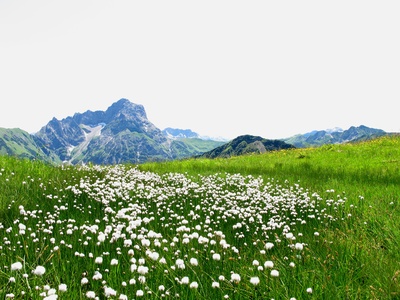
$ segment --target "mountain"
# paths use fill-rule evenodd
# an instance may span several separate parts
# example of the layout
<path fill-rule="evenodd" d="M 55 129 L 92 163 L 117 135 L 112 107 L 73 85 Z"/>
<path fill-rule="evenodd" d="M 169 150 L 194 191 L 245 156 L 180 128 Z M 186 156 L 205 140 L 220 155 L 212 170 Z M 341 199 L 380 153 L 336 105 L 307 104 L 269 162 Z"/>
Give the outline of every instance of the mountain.
<path fill-rule="evenodd" d="M 47 149 L 45 145 L 39 140 L 25 131 L 17 128 L 11 129 L 0 128 L 0 155 L 6 155 L 15 156 L 19 158 L 36 159 L 44 160 L 50 162 L 57 163 L 61 162 L 56 155 Z"/>
<path fill-rule="evenodd" d="M 165 137 L 173 139 L 190 138 L 200 138 L 199 134 L 189 129 L 179 129 L 173 128 L 167 127 L 169 128 L 165 128 L 162 132 Z"/>
<path fill-rule="evenodd" d="M 264 153 L 268 151 L 272 151 L 284 149 L 291 149 L 296 147 L 283 141 L 277 140 L 270 140 L 257 136 L 248 135 L 244 135 L 238 137 L 227 143 L 210 151 L 204 153 L 196 157 L 209 158 L 228 157 L 242 155 L 252 153 Z"/>
<path fill-rule="evenodd" d="M 288 138 L 282 140 L 299 148 L 312 147 L 320 146 L 324 144 L 335 144 L 340 143 L 355 142 L 370 139 L 389 134 L 384 131 L 379 129 L 370 128 L 362 125 L 358 127 L 353 126 L 346 130 L 343 130 L 339 128 L 317 131 L 313 131 L 305 134 L 301 134 Z"/>
<path fill-rule="evenodd" d="M 217 142 L 199 140 L 195 142 L 186 138 L 190 136 L 194 138 L 198 136 L 190 130 L 171 130 L 164 133 L 148 120 L 144 107 L 133 103 L 126 99 L 121 99 L 114 103 L 105 111 L 87 111 L 83 113 L 77 113 L 60 121 L 54 118 L 35 135 L 36 139 L 57 155 L 61 161 L 73 164 L 83 163 L 106 164 L 133 163 L 141 163 L 151 161 L 159 161 L 184 158 L 203 153 L 221 144 Z"/>

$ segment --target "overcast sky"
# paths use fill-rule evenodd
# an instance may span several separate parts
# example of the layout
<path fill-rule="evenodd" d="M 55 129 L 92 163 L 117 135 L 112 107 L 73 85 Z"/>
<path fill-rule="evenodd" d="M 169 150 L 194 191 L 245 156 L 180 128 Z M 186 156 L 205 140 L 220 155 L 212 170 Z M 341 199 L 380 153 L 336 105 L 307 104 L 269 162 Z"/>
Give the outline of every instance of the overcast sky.
<path fill-rule="evenodd" d="M 11 128 L 18 127 L 29 132 L 37 131 L 54 117 L 60 119 L 90 110 L 104 110 L 121 98 L 126 98 L 135 103 L 144 105 L 149 120 L 161 129 L 168 127 L 191 129 L 203 135 L 231 138 L 244 134 L 259 135 L 266 138 L 282 138 L 315 130 L 363 125 L 395 132 L 400 132 L 400 17 L 400 1 L 353 1 L 349 0 L 321 1 L 234 1 L 205 0 L 199 1 L 133 1 L 73 0 L 63 1 L 41 0 L 0 0 L 0 127 Z"/>

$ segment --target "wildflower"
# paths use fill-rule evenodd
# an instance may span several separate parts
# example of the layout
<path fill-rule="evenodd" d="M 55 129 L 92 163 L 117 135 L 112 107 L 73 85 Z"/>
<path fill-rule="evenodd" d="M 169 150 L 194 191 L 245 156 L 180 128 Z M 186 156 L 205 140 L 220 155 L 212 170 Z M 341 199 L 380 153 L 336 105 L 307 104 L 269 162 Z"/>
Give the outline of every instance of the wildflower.
<path fill-rule="evenodd" d="M 112 296 L 116 296 L 117 292 L 113 289 L 110 287 L 104 287 L 104 293 L 107 298 Z"/>
<path fill-rule="evenodd" d="M 15 277 L 10 277 L 9 280 L 10 283 L 15 283 L 16 281 Z"/>
<path fill-rule="evenodd" d="M 149 269 L 147 266 L 144 266 L 140 265 L 137 269 L 137 271 L 139 274 L 144 275 L 148 273 Z"/>
<path fill-rule="evenodd" d="M 232 273 L 231 276 L 231 281 L 235 283 L 239 283 L 241 279 L 240 275 L 236 273 Z"/>
<path fill-rule="evenodd" d="M 213 283 L 212 281 L 212 288 L 219 288 L 220 286 L 219 282 L 214 281 Z"/>
<path fill-rule="evenodd" d="M 295 245 L 295 249 L 300 251 L 303 250 L 303 244 L 301 243 L 296 243 Z"/>
<path fill-rule="evenodd" d="M 270 274 L 271 274 L 272 277 L 279 277 L 279 271 L 275 270 L 272 270 Z"/>
<path fill-rule="evenodd" d="M 312 288 L 307 288 L 306 292 L 311 294 L 313 292 Z"/>
<path fill-rule="evenodd" d="M 142 297 L 144 294 L 143 290 L 137 290 L 136 293 L 137 298 L 138 297 Z"/>
<path fill-rule="evenodd" d="M 295 267 L 295 263 L 294 262 L 290 262 L 292 263 L 289 263 L 289 266 L 293 268 Z"/>
<path fill-rule="evenodd" d="M 96 271 L 95 272 L 95 273 L 93 277 L 92 276 L 93 280 L 101 280 L 102 278 L 102 274 L 100 272 Z"/>
<path fill-rule="evenodd" d="M 86 292 L 86 297 L 90 299 L 95 299 L 96 297 L 96 295 L 94 291 L 90 291 Z"/>
<path fill-rule="evenodd" d="M 67 285 L 65 284 L 60 284 L 58 288 L 60 292 L 66 292 L 67 290 Z"/>
<path fill-rule="evenodd" d="M 183 260 L 181 259 L 177 259 L 176 262 L 177 267 L 180 269 L 185 269 L 185 265 Z"/>
<path fill-rule="evenodd" d="M 198 283 L 195 281 L 193 281 L 190 285 L 189 287 L 193 289 L 197 289 L 198 287 Z"/>
<path fill-rule="evenodd" d="M 290 232 L 286 234 L 286 238 L 289 239 L 294 239 L 294 237 L 293 233 Z"/>
<path fill-rule="evenodd" d="M 152 260 L 157 261 L 159 257 L 159 253 L 155 252 L 152 252 L 149 256 Z"/>
<path fill-rule="evenodd" d="M 97 264 L 102 264 L 103 262 L 103 258 L 101 257 L 96 257 L 95 262 Z"/>
<path fill-rule="evenodd" d="M 160 285 L 158 288 L 159 291 L 164 291 L 165 290 L 165 286 L 164 285 Z"/>
<path fill-rule="evenodd" d="M 52 288 L 50 288 L 47 293 L 48 296 L 55 295 L 56 293 L 56 289 Z"/>
<path fill-rule="evenodd" d="M 189 277 L 186 276 L 181 279 L 181 284 L 189 284 Z"/>
<path fill-rule="evenodd" d="M 106 235 L 104 233 L 100 233 L 98 236 L 98 241 L 100 242 L 104 242 L 106 238 Z"/>
<path fill-rule="evenodd" d="M 33 270 L 33 273 L 38 276 L 42 276 L 45 272 L 46 271 L 44 267 L 42 266 L 38 266 L 34 269 L 36 270 Z"/>
<path fill-rule="evenodd" d="M 216 253 L 214 253 L 212 257 L 214 259 L 212 260 L 219 261 L 221 258 L 220 254 Z"/>
<path fill-rule="evenodd" d="M 110 263 L 112 265 L 118 265 L 118 260 L 116 259 L 112 259 Z"/>
<path fill-rule="evenodd" d="M 273 248 L 274 246 L 274 244 L 270 242 L 268 242 L 265 244 L 265 248 L 268 250 Z"/>
<path fill-rule="evenodd" d="M 89 280 L 85 277 L 81 279 L 81 285 L 84 285 L 89 283 Z"/>
<path fill-rule="evenodd" d="M 273 268 L 274 264 L 272 261 L 267 261 L 264 263 L 264 267 L 267 268 Z"/>
<path fill-rule="evenodd" d="M 259 277 L 251 277 L 250 279 L 250 283 L 256 286 L 257 285 L 258 285 L 260 281 Z"/>
<path fill-rule="evenodd" d="M 22 268 L 23 267 L 21 262 L 18 262 L 11 264 L 11 269 L 12 271 L 21 270 Z"/>
<path fill-rule="evenodd" d="M 195 258 L 191 258 L 190 260 L 190 264 L 194 266 L 198 266 L 198 260 Z"/>
<path fill-rule="evenodd" d="M 8 293 L 10 294 L 6 294 L 5 297 L 5 298 L 9 298 L 12 299 L 16 296 L 12 293 Z"/>
<path fill-rule="evenodd" d="M 143 284 L 146 282 L 146 277 L 142 275 L 143 276 L 140 276 L 138 277 L 138 281 Z"/>

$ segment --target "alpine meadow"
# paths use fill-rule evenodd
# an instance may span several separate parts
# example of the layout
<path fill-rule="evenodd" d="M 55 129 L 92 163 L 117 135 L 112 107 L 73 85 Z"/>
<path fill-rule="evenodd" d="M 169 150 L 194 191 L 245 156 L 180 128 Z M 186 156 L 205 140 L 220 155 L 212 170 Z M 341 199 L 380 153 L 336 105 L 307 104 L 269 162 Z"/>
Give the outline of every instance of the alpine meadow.
<path fill-rule="evenodd" d="M 217 159 L 197 158 L 138 164 L 55 166 L 39 161 L 0 156 L 0 299 L 273 299 L 400 299 L 400 135 L 393 135 L 362 142 L 326 145 L 315 148 L 291 149 Z"/>

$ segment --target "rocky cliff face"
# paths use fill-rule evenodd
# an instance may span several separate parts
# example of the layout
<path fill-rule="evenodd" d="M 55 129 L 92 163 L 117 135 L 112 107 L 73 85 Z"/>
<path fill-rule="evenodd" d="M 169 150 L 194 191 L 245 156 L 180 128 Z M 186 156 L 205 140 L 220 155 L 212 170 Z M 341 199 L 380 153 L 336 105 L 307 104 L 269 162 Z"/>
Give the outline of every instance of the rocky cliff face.
<path fill-rule="evenodd" d="M 121 99 L 113 104 L 105 111 L 88 111 L 84 113 L 77 113 L 72 117 L 68 117 L 62 120 L 53 119 L 36 134 L 36 137 L 56 153 L 62 161 L 69 162 L 74 164 L 91 162 L 97 164 L 112 164 L 130 162 L 135 163 L 139 163 L 151 160 L 164 160 L 171 157 L 168 145 L 168 140 L 157 127 L 152 124 L 147 118 L 145 110 L 142 105 L 135 104 L 126 99 Z"/>

